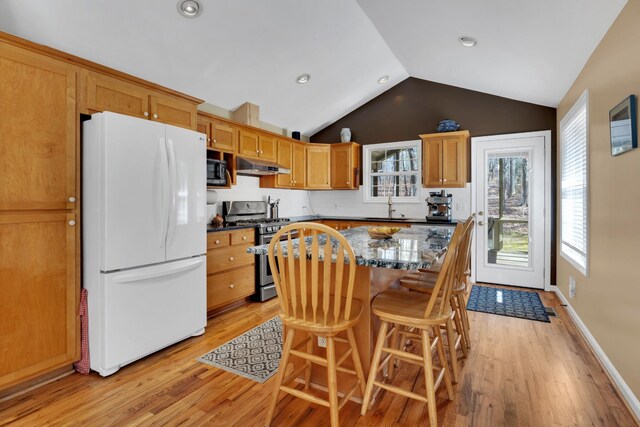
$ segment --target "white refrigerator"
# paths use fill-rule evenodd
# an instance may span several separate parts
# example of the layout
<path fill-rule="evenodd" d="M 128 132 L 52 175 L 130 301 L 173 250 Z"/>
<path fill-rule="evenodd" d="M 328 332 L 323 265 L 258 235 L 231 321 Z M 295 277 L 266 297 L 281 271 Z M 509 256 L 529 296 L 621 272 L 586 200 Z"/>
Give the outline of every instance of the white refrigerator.
<path fill-rule="evenodd" d="M 120 367 L 188 337 L 203 334 L 206 323 L 206 136 L 194 131 L 109 112 L 95 113 L 83 125 L 83 204 L 83 284 L 88 294 L 89 348 L 91 368 L 104 377 L 116 372 Z"/>

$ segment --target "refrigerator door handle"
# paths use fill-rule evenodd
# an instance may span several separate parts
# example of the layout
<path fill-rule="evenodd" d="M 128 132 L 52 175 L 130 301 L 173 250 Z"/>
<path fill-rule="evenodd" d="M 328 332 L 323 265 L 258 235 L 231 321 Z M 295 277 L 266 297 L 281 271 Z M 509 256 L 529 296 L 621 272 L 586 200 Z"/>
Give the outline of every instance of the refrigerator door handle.
<path fill-rule="evenodd" d="M 167 246 L 172 245 L 175 235 L 177 216 L 177 204 L 176 195 L 178 182 L 177 177 L 177 171 L 176 158 L 173 140 L 168 137 L 166 140 L 169 159 L 168 160 L 169 170 L 170 192 L 169 215 L 169 220 L 167 230 Z"/>
<path fill-rule="evenodd" d="M 166 145 L 164 140 L 161 140 L 160 149 L 160 159 L 161 165 L 160 169 L 161 173 L 161 208 L 157 211 L 157 215 L 160 215 L 160 227 L 158 236 L 160 247 L 165 247 L 168 228 L 169 217 L 168 212 L 168 202 L 170 197 L 169 178 L 169 170 L 168 157 Z"/>
<path fill-rule="evenodd" d="M 168 268 L 151 269 L 153 271 L 147 271 L 121 275 L 113 278 L 113 281 L 119 283 L 138 282 L 144 280 L 167 276 L 194 269 L 196 268 L 205 262 L 205 257 L 197 257 L 199 258 L 185 260 L 177 263 Z"/>

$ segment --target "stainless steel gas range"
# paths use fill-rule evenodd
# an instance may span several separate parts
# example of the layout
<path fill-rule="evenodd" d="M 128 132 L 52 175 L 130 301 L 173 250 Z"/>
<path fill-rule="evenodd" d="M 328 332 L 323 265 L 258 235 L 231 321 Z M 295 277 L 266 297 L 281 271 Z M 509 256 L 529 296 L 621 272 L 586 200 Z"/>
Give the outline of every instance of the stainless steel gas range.
<path fill-rule="evenodd" d="M 289 218 L 268 218 L 268 206 L 266 202 L 262 201 L 228 201 L 223 203 L 223 214 L 226 224 L 231 226 L 236 225 L 247 225 L 255 227 L 256 238 L 255 240 L 257 245 L 269 244 L 276 232 L 281 228 L 291 222 Z M 274 281 L 268 261 L 267 256 L 256 255 L 255 269 L 256 287 L 255 300 L 263 302 L 276 296 L 276 291 Z"/>

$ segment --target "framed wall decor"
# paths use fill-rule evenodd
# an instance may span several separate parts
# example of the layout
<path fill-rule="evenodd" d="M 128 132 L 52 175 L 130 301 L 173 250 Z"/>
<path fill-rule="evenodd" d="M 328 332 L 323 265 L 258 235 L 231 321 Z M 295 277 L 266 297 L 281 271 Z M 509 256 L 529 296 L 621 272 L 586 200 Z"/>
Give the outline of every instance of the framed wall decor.
<path fill-rule="evenodd" d="M 637 148 L 637 124 L 636 99 L 636 95 L 631 95 L 610 110 L 609 114 L 610 130 L 611 152 L 612 156 L 617 156 L 633 149 Z"/>

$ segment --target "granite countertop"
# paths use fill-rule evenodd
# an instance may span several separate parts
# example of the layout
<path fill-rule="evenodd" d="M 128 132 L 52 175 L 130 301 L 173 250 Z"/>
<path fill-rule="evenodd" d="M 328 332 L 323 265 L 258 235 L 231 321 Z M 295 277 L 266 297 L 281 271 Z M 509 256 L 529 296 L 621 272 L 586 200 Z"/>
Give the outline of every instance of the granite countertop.
<path fill-rule="evenodd" d="M 246 225 L 228 226 L 214 227 L 208 224 L 207 229 L 207 233 L 212 232 L 228 231 L 232 230 L 243 229 L 248 229 L 256 227 L 253 225 Z"/>
<path fill-rule="evenodd" d="M 376 222 L 388 222 L 414 224 L 421 224 L 439 226 L 447 226 L 451 227 L 455 226 L 458 222 L 456 219 L 451 222 L 441 222 L 427 221 L 426 218 L 391 218 L 391 219 L 382 217 L 378 218 L 370 217 L 357 217 L 339 216 L 317 215 L 307 215 L 309 216 L 292 217 L 291 220 L 295 222 L 305 221 L 324 220 L 349 221 Z"/>
<path fill-rule="evenodd" d="M 446 226 L 424 226 L 426 227 L 403 228 L 390 239 L 379 240 L 371 239 L 367 231 L 369 227 L 358 227 L 341 231 L 351 245 L 356 256 L 356 265 L 393 269 L 399 269 L 414 270 L 420 268 L 429 268 L 444 251 L 453 233 L 453 228 Z M 249 247 L 246 252 L 261 255 L 267 255 L 268 245 Z M 298 239 L 293 241 L 295 258 L 299 258 L 300 254 L 298 250 Z M 319 235 L 319 244 L 323 245 L 326 241 L 326 235 Z M 310 249 L 308 245 L 306 257 L 310 259 Z M 323 250 L 320 250 L 319 259 L 323 259 Z M 283 247 L 283 254 L 287 255 L 286 247 Z M 310 242 L 310 238 L 306 238 L 306 242 Z"/>

